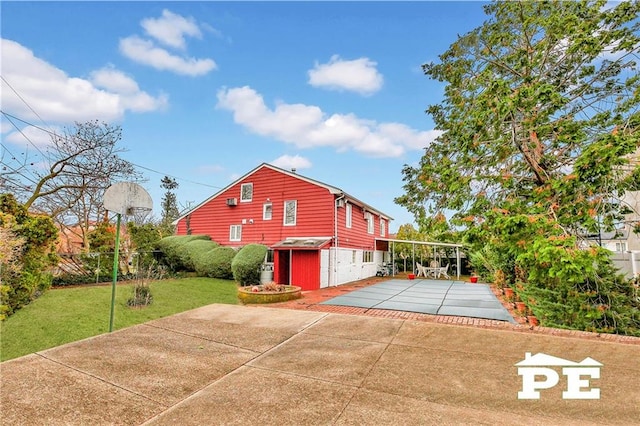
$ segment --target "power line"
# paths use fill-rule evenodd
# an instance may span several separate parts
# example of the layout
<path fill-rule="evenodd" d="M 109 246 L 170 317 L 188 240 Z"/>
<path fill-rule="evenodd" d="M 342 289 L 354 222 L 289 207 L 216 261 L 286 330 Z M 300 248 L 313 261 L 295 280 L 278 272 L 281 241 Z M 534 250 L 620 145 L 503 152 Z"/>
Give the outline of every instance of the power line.
<path fill-rule="evenodd" d="M 5 76 L 0 75 L 0 78 L 16 95 L 37 117 L 41 120 L 44 125 L 51 126 L 47 124 L 37 112 L 31 106 L 17 91 L 4 77 Z M 11 123 L 30 142 L 45 158 L 49 159 L 47 155 L 46 155 L 28 138 L 17 128 L 13 122 Z M 12 121 L 9 119 L 10 123 Z"/>
<path fill-rule="evenodd" d="M 167 176 L 176 180 L 187 182 L 193 184 L 212 188 L 217 189 L 223 189 L 223 187 L 221 187 L 213 185 L 201 183 L 178 177 L 162 172 L 143 166 L 137 164 L 132 162 L 129 162 L 136 167 L 155 173 L 162 175 Z"/>
<path fill-rule="evenodd" d="M 137 164 L 133 162 L 129 161 L 129 163 L 136 167 L 161 175 L 164 175 L 180 181 L 202 186 L 217 189 L 223 189 L 223 187 L 212 185 L 194 181 L 187 179 L 175 176 L 168 173 L 159 171 Z M 5 117 L 14 119 L 56 137 L 60 137 L 56 133 L 20 118 L 6 112 L 0 109 L 0 111 Z M 25 134 L 18 129 L 23 136 L 28 139 Z M 17 126 L 12 122 L 13 126 L 17 128 Z"/>

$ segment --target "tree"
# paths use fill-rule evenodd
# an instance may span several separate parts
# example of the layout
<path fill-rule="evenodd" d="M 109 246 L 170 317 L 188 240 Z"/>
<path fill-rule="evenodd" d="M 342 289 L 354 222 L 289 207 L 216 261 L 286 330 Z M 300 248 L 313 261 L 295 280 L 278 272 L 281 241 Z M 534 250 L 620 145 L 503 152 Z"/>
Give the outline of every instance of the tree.
<path fill-rule="evenodd" d="M 179 185 L 173 177 L 165 176 L 161 181 L 161 187 L 166 190 L 161 202 L 162 211 L 161 222 L 162 227 L 170 231 L 166 233 L 173 233 L 173 229 L 172 222 L 179 217 L 179 211 L 177 203 L 177 198 L 174 191 Z"/>
<path fill-rule="evenodd" d="M 579 306 L 565 318 L 550 317 L 548 322 L 607 331 L 612 327 L 626 332 L 638 325 L 637 308 L 626 309 L 633 304 L 601 251 L 580 250 L 582 236 L 610 227 L 622 216 L 618 201 L 627 190 L 637 189 L 640 184 L 640 166 L 629 163 L 630 155 L 640 147 L 640 79 L 635 60 L 640 44 L 639 2 L 622 2 L 614 8 L 605 8 L 606 1 L 584 1 L 576 2 L 496 2 L 484 7 L 490 20 L 454 42 L 437 63 L 424 65 L 425 74 L 446 84 L 443 102 L 427 108 L 442 136 L 427 148 L 418 166 L 404 166 L 405 194 L 395 201 L 412 211 L 419 221 L 431 214 L 451 209 L 455 223 L 466 228 L 466 241 L 474 248 L 487 247 L 495 251 L 509 280 L 526 279 L 548 293 L 541 296 L 560 304 L 574 293 L 587 305 L 611 305 L 603 299 L 616 299 L 616 315 L 627 315 L 624 326 L 602 313 Z M 563 271 L 554 270 L 553 259 L 564 259 Z M 569 324 L 569 316 L 592 319 Z M 541 262 L 540 251 L 548 253 Z"/>
<path fill-rule="evenodd" d="M 51 138 L 51 147 L 43 154 L 44 170 L 39 163 L 25 163 L 24 167 L 12 169 L 13 173 L 6 173 L 4 184 L 23 200 L 25 209 L 35 209 L 52 216 L 61 227 L 67 226 L 69 232 L 79 232 L 84 244 L 88 248 L 87 236 L 91 226 L 103 216 L 102 199 L 105 190 L 114 182 L 125 180 L 139 180 L 140 176 L 136 171 L 134 165 L 119 156 L 124 150 L 116 146 L 122 137 L 121 127 L 95 121 L 75 123 L 75 127 L 66 129 L 60 134 L 53 134 Z M 29 170 L 24 169 L 30 164 Z"/>

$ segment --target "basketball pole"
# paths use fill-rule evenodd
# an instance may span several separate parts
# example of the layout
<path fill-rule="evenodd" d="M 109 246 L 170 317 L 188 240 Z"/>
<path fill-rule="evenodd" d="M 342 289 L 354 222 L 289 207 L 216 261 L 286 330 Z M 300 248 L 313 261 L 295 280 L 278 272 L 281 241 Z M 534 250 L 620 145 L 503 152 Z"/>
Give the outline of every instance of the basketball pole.
<path fill-rule="evenodd" d="M 119 242 L 120 234 L 121 214 L 117 212 L 117 220 L 116 231 L 115 244 L 114 257 L 112 278 L 113 278 L 112 282 L 111 303 L 110 313 L 109 332 L 113 332 L 114 314 L 115 301 L 116 291 L 116 287 L 118 270 L 119 256 Z"/>

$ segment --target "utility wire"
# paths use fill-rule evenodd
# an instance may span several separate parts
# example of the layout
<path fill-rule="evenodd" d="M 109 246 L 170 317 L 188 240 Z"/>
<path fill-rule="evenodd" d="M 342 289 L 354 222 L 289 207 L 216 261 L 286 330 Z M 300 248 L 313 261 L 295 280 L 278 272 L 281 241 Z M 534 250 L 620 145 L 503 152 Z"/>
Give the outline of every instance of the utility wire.
<path fill-rule="evenodd" d="M 130 163 L 134 166 L 157 174 L 167 176 L 180 181 L 211 188 L 218 189 L 223 189 L 223 187 L 202 183 L 179 177 L 171 175 L 171 174 L 159 171 L 128 161 Z M 13 119 L 21 122 L 25 124 L 47 133 L 53 136 L 59 137 L 56 133 L 20 118 L 6 112 L 0 109 L 0 113 L 9 119 Z M 24 133 L 20 132 L 24 137 L 28 139 Z M 13 126 L 17 128 L 17 126 L 12 122 Z"/>

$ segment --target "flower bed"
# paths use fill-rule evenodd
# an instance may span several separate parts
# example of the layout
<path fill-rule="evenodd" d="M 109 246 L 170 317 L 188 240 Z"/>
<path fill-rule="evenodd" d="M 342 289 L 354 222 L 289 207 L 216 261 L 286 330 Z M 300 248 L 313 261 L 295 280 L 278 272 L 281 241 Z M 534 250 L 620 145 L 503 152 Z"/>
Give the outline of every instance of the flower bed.
<path fill-rule="evenodd" d="M 238 287 L 238 297 L 243 304 L 258 304 L 282 302 L 299 298 L 301 297 L 301 287 L 287 285 L 275 284 L 269 284 L 252 286 Z"/>

